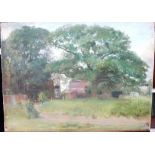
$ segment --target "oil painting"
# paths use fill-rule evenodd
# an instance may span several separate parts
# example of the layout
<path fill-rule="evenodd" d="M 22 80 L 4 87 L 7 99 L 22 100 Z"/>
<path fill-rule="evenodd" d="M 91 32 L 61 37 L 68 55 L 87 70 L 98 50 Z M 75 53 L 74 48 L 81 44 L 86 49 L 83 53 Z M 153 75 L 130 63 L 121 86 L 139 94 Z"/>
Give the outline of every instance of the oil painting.
<path fill-rule="evenodd" d="M 152 96 L 153 62 L 154 62 L 154 27 L 153 23 L 133 23 L 129 22 L 123 23 L 117 22 L 71 23 L 49 23 L 1 23 L 2 64 L 3 99 L 5 122 L 5 131 L 88 131 L 149 131 L 150 127 Z"/>

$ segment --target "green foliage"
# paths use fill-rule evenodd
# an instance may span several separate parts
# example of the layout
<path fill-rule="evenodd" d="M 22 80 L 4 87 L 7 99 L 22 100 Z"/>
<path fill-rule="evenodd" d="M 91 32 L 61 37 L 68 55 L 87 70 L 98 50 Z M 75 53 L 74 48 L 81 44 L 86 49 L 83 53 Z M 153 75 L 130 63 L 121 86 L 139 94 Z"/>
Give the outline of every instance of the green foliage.
<path fill-rule="evenodd" d="M 88 96 L 90 96 L 92 94 L 93 90 L 92 86 L 90 84 L 87 88 L 86 86 L 86 90 L 85 90 Z"/>
<path fill-rule="evenodd" d="M 146 73 L 146 64 L 139 59 L 135 54 L 130 54 L 135 56 L 137 60 L 133 59 L 130 60 L 131 64 L 130 63 L 126 63 L 127 60 L 122 58 L 116 59 L 110 59 L 106 60 L 98 65 L 98 71 L 96 75 L 95 82 L 96 85 L 105 90 L 109 89 L 126 89 L 134 91 L 134 90 L 137 91 L 138 90 L 138 86 L 142 85 L 145 83 Z M 127 51 L 126 53 L 128 53 Z"/>
<path fill-rule="evenodd" d="M 51 69 L 50 71 L 47 69 L 49 61 L 49 54 L 47 50 L 47 37 L 49 36 L 49 32 L 47 30 L 39 28 L 24 26 L 20 29 L 17 29 L 11 33 L 9 37 L 5 40 L 2 49 L 2 53 L 3 61 L 5 62 L 9 62 L 10 71 L 11 79 L 11 89 L 13 93 L 25 93 L 31 98 L 35 98 L 46 81 L 50 78 L 51 74 Z"/>
<path fill-rule="evenodd" d="M 34 118 L 38 118 L 39 116 L 39 112 L 37 111 L 32 103 L 27 103 L 26 105 L 27 115 L 28 113 L 28 118 L 31 118 L 29 119 Z"/>
<path fill-rule="evenodd" d="M 135 117 L 135 118 L 148 116 L 150 115 L 151 103 L 150 99 L 146 97 L 137 97 L 139 98 L 119 99 L 118 100 L 112 99 L 108 99 L 102 100 L 94 98 L 82 99 L 80 99 L 74 100 L 74 102 L 71 100 L 58 100 L 52 101 L 52 104 L 50 103 L 42 106 L 40 110 L 40 111 L 50 113 L 50 112 L 54 113 L 60 113 L 67 114 L 73 116 L 83 116 L 95 118 L 100 118 L 115 116 Z"/>
<path fill-rule="evenodd" d="M 48 97 L 47 97 L 46 93 L 42 92 L 40 92 L 38 96 L 38 100 L 42 103 L 45 103 L 43 102 L 48 101 Z"/>
<path fill-rule="evenodd" d="M 123 104 L 123 102 L 118 103 L 114 105 L 111 111 L 111 114 L 114 115 L 119 116 L 134 117 L 142 117 L 148 115 L 150 115 L 151 114 L 150 109 L 151 111 L 150 105 L 151 107 L 150 101 L 145 99 L 146 98 L 136 98 L 138 99 L 134 99 L 126 100 Z"/>
<path fill-rule="evenodd" d="M 66 73 L 73 77 L 77 76 L 78 74 L 82 75 L 87 79 L 92 81 L 91 77 L 94 77 L 95 71 L 97 68 L 98 63 L 102 62 L 106 57 L 109 57 L 114 54 L 118 55 L 124 51 L 126 51 L 129 46 L 129 38 L 119 31 L 115 31 L 114 29 L 107 27 L 92 26 L 80 25 L 77 25 L 73 26 L 65 26 L 59 29 L 52 33 L 49 39 L 49 43 L 53 46 L 60 49 L 64 50 L 65 54 L 64 58 L 59 65 L 61 69 L 61 65 L 62 65 L 65 71 L 69 71 Z M 68 62 L 67 64 L 62 61 Z"/>
<path fill-rule="evenodd" d="M 45 85 L 46 81 L 50 79 L 52 73 L 57 73 L 64 74 L 68 77 L 75 79 L 87 80 L 91 82 L 93 87 L 93 91 L 96 91 L 98 87 L 103 90 L 120 89 L 124 88 L 128 90 L 133 88 L 133 85 L 137 90 L 137 86 L 143 85 L 145 83 L 147 68 L 149 67 L 132 51 L 130 51 L 130 41 L 128 36 L 122 32 L 109 27 L 101 27 L 96 25 L 92 26 L 82 25 L 69 25 L 61 27 L 50 33 L 47 30 L 39 28 L 24 26 L 20 29 L 17 29 L 11 33 L 9 37 L 4 42 L 2 48 L 2 64 L 4 67 L 4 72 L 7 72 L 6 75 L 11 77 L 11 91 L 14 93 L 25 93 L 32 99 L 36 99 L 39 93 L 40 92 L 46 90 Z M 63 53 L 61 59 L 51 61 L 51 57 L 49 47 L 56 49 L 57 52 L 61 51 Z"/>
<path fill-rule="evenodd" d="M 110 88 L 121 87 L 129 87 L 141 85 L 145 83 L 146 73 L 148 66 L 133 52 L 129 50 L 130 46 L 130 41 L 128 36 L 121 32 L 109 27 L 92 26 L 82 25 L 75 25 L 71 26 L 67 25 L 60 28 L 55 31 L 50 35 L 49 40 L 49 44 L 53 47 L 63 50 L 64 54 L 63 59 L 53 62 L 52 65 L 56 72 L 62 73 L 73 78 L 78 79 L 85 79 L 95 83 L 96 87 L 99 84 L 103 86 L 105 89 Z M 122 83 L 119 87 L 117 83 Z"/>

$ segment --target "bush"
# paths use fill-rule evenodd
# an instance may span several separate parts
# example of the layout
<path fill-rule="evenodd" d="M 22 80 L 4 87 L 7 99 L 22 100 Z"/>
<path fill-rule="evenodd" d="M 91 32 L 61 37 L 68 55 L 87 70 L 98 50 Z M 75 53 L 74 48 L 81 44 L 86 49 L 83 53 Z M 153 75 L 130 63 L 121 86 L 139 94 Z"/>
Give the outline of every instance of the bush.
<path fill-rule="evenodd" d="M 92 86 L 87 86 L 85 89 L 85 91 L 88 97 L 89 96 L 92 94 L 92 88 L 93 90 Z"/>
<path fill-rule="evenodd" d="M 146 100 L 140 99 L 130 99 L 132 100 L 127 100 L 123 102 L 125 103 L 119 102 L 121 103 L 116 103 L 111 110 L 111 114 L 117 116 L 135 117 L 135 118 L 139 117 L 143 117 L 149 115 L 150 115 L 150 102 Z"/>
<path fill-rule="evenodd" d="M 43 92 L 41 92 L 40 94 L 39 92 L 38 98 L 39 102 L 43 103 L 48 100 L 48 99 L 47 95 Z"/>
<path fill-rule="evenodd" d="M 31 103 L 27 103 L 26 105 L 26 109 L 28 114 L 28 118 L 38 118 L 39 116 L 39 112 L 35 109 L 33 104 Z"/>

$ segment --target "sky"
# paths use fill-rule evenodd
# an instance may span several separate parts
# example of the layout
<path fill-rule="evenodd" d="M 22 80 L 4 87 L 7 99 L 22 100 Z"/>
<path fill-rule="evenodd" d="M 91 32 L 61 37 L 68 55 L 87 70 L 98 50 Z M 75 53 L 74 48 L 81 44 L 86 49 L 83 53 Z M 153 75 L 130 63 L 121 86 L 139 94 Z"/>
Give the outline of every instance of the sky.
<path fill-rule="evenodd" d="M 114 22 L 116 23 L 110 22 L 93 22 L 79 23 L 81 22 L 75 23 L 70 23 L 66 22 L 66 23 L 57 22 L 51 23 L 46 22 L 42 23 L 2 23 L 2 39 L 6 39 L 12 31 L 25 25 L 38 27 L 46 29 L 50 31 L 50 32 L 55 30 L 60 27 L 64 25 L 71 25 L 80 24 L 93 25 L 108 26 L 114 28 L 115 30 L 119 30 L 123 32 L 127 35 L 129 36 L 131 43 L 131 50 L 135 52 L 139 56 L 140 56 L 142 60 L 143 60 L 149 65 L 149 69 L 147 73 L 147 79 L 152 79 L 153 75 L 153 71 L 154 55 L 154 27 L 153 23 L 143 22 L 124 22 L 126 23 L 120 22 Z"/>

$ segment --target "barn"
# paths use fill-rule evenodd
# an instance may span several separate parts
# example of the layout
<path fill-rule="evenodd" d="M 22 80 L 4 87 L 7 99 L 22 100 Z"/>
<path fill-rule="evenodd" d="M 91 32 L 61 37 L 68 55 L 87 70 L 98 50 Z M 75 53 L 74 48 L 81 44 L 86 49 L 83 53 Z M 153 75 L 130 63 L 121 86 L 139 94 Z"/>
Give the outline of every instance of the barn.
<path fill-rule="evenodd" d="M 87 95 L 86 90 L 89 84 L 87 81 L 81 80 L 72 80 L 74 81 L 70 81 L 69 87 L 67 93 L 66 92 L 66 96 L 68 99 L 81 98 L 88 96 Z"/>

